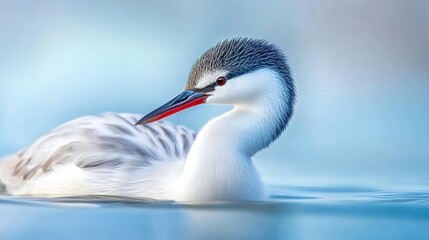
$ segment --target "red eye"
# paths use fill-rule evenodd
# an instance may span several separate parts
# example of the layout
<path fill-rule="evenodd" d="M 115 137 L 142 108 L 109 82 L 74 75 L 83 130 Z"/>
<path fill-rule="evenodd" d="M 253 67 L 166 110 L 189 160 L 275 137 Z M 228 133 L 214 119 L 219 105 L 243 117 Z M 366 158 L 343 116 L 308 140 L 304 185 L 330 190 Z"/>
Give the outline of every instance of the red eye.
<path fill-rule="evenodd" d="M 219 86 L 223 86 L 226 82 L 227 81 L 225 77 L 220 77 L 216 80 L 216 84 Z"/>

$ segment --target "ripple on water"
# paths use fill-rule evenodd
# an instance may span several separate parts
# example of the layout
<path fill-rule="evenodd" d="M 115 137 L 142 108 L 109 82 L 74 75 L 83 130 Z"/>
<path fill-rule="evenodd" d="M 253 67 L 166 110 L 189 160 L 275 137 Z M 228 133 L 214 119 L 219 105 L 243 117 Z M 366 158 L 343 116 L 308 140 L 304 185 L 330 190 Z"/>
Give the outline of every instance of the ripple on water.
<path fill-rule="evenodd" d="M 265 202 L 241 202 L 179 203 L 171 201 L 155 201 L 150 199 L 113 196 L 85 196 L 54 198 L 48 198 L 1 196 L 0 201 L 0 239 L 78 239 L 82 238 L 101 239 L 183 239 L 314 239 L 322 240 L 327 239 L 429 239 L 429 193 L 424 190 L 395 190 L 340 186 L 271 186 L 271 199 Z"/>

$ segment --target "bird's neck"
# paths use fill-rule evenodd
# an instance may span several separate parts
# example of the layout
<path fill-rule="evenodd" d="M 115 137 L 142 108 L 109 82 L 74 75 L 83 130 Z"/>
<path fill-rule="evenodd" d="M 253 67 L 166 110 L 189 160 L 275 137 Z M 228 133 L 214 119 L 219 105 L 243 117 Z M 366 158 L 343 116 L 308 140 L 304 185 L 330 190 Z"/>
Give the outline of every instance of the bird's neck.
<path fill-rule="evenodd" d="M 264 183 L 255 167 L 251 158 L 255 153 L 269 145 L 279 134 L 279 127 L 287 125 L 281 122 L 284 118 L 276 116 L 284 111 L 285 107 L 276 94 L 268 94 L 245 104 L 236 105 L 234 109 L 208 122 L 198 134 L 196 139 L 191 148 L 186 160 L 185 166 L 176 188 L 176 200 L 185 201 L 190 200 L 194 201 L 221 200 L 263 200 L 267 196 Z"/>

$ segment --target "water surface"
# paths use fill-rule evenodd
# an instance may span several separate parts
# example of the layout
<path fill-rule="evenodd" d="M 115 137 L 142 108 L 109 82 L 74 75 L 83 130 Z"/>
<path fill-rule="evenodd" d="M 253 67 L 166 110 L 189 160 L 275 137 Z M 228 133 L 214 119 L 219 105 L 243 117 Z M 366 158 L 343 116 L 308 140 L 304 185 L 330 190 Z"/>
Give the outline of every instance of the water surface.
<path fill-rule="evenodd" d="M 152 239 L 331 239 L 429 239 L 429 191 L 419 190 L 384 190 L 360 187 L 331 187 L 271 186 L 271 200 L 266 202 L 206 203 L 195 203 L 181 204 L 170 201 L 152 201 L 144 199 L 98 196 L 87 196 L 55 199 L 25 198 L 6 196 L 0 197 L 0 239 Z"/>

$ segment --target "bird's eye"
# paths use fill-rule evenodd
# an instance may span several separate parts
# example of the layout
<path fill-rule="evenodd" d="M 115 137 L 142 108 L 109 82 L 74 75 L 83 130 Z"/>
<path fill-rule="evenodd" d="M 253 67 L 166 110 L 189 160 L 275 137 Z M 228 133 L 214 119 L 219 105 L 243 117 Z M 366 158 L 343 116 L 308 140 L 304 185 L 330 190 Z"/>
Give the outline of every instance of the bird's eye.
<path fill-rule="evenodd" d="M 221 86 L 223 86 L 226 82 L 227 81 L 225 77 L 219 77 L 216 81 L 216 85 Z"/>

